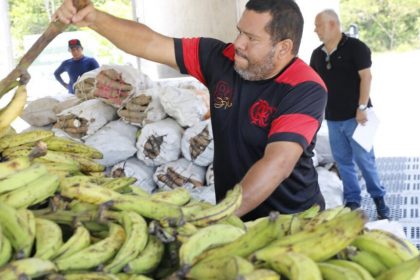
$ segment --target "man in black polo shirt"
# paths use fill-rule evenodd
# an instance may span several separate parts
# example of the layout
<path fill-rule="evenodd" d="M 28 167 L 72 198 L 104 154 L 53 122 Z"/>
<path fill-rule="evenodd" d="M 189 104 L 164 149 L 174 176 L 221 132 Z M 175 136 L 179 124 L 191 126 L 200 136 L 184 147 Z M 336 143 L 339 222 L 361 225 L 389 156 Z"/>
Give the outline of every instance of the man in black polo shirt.
<path fill-rule="evenodd" d="M 215 147 L 214 166 L 216 197 L 219 202 L 224 197 L 227 191 L 240 182 L 243 188 L 243 200 L 237 214 L 245 220 L 249 220 L 268 215 L 270 211 L 275 210 L 285 213 L 300 212 L 318 203 L 323 209 L 325 204 L 318 185 L 317 174 L 312 162 L 315 135 L 321 124 L 326 103 L 326 88 L 319 76 L 297 56 L 303 30 L 303 18 L 299 8 L 293 0 L 250 0 L 237 26 L 238 35 L 234 43 L 225 43 L 215 39 L 204 38 L 176 39 L 164 36 L 139 23 L 120 19 L 95 9 L 91 4 L 77 14 L 70 0 L 66 0 L 54 16 L 67 24 L 71 22 L 87 25 L 107 38 L 126 52 L 154 61 L 168 65 L 182 72 L 195 77 L 207 86 L 210 92 L 211 116 Z"/>
<path fill-rule="evenodd" d="M 344 199 L 347 206 L 353 209 L 361 207 L 361 192 L 357 175 L 355 161 L 359 167 L 366 182 L 367 190 L 375 202 L 379 219 L 389 218 L 389 210 L 384 201 L 385 190 L 380 182 L 375 162 L 374 149 L 368 152 L 352 139 L 352 135 L 358 123 L 363 124 L 367 121 L 367 109 L 372 106 L 369 96 L 371 80 L 371 53 L 369 48 L 360 40 L 346 36 L 340 29 L 340 24 L 337 14 L 332 10 L 326 10 L 316 15 L 315 30 L 323 44 L 314 50 L 311 59 L 310 64 L 326 83 L 328 90 L 328 99 L 325 116 L 328 125 L 330 142 L 333 156 L 337 164 L 344 185 Z"/>

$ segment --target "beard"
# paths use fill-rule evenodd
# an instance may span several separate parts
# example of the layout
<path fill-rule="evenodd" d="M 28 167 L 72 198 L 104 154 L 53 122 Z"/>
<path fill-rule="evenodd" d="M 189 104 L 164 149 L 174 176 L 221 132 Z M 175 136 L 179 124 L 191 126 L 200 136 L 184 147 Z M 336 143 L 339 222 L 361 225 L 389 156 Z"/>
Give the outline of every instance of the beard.
<path fill-rule="evenodd" d="M 258 61 L 251 60 L 237 52 L 237 55 L 240 56 L 248 61 L 248 66 L 245 68 L 240 68 L 235 61 L 234 67 L 235 71 L 245 80 L 254 81 L 262 80 L 270 78 L 275 67 L 274 61 L 275 51 L 274 46 L 267 55 Z"/>

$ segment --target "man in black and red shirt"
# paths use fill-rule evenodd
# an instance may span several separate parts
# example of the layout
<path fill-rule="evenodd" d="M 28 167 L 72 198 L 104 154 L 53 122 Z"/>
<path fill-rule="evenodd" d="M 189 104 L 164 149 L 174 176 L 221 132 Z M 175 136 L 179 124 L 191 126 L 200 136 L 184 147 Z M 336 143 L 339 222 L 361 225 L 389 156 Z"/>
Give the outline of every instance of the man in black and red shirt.
<path fill-rule="evenodd" d="M 97 10 L 91 5 L 76 14 L 70 0 L 66 0 L 54 16 L 66 23 L 78 23 L 89 26 L 110 40 L 117 46 L 127 52 L 150 60 L 165 64 L 195 77 L 207 86 L 210 92 L 211 116 L 215 144 L 214 169 L 217 202 L 221 200 L 229 189 L 240 182 L 243 188 L 243 202 L 237 212 L 245 221 L 264 216 L 274 210 L 284 213 L 294 213 L 302 211 L 317 203 L 324 209 L 324 201 L 317 182 L 317 174 L 312 162 L 313 151 L 316 133 L 320 126 L 327 99 L 326 88 L 319 76 L 297 56 L 303 29 L 303 18 L 299 8 L 293 0 L 250 0 L 237 26 L 239 34 L 233 44 L 227 44 L 217 40 L 208 38 L 174 39 L 162 35 L 141 24 L 117 18 Z"/>

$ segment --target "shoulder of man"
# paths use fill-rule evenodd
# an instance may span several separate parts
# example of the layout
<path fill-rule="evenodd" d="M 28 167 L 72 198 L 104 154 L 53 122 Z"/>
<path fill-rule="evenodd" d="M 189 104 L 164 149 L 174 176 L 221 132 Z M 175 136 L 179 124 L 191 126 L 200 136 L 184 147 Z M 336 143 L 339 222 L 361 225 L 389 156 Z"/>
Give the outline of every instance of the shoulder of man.
<path fill-rule="evenodd" d="M 348 40 L 348 43 L 354 46 L 358 46 L 363 47 L 370 49 L 366 43 L 360 39 L 352 37 L 348 37 L 347 42 Z"/>

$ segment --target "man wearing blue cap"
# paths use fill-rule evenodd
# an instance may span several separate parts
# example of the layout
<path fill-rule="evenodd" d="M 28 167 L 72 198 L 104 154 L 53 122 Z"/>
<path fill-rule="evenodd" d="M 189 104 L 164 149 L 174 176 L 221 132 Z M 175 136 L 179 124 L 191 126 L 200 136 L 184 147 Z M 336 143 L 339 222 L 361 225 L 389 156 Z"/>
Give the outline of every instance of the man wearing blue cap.
<path fill-rule="evenodd" d="M 93 70 L 99 67 L 98 63 L 95 59 L 90 57 L 84 56 L 83 52 L 83 48 L 79 39 L 73 39 L 68 41 L 68 48 L 72 55 L 72 58 L 67 60 L 63 61 L 59 67 L 55 70 L 54 75 L 60 84 L 67 88 L 69 93 L 74 94 L 74 90 L 73 86 L 79 77 L 86 72 Z M 69 77 L 69 82 L 67 83 L 62 79 L 61 74 L 66 71 Z"/>

